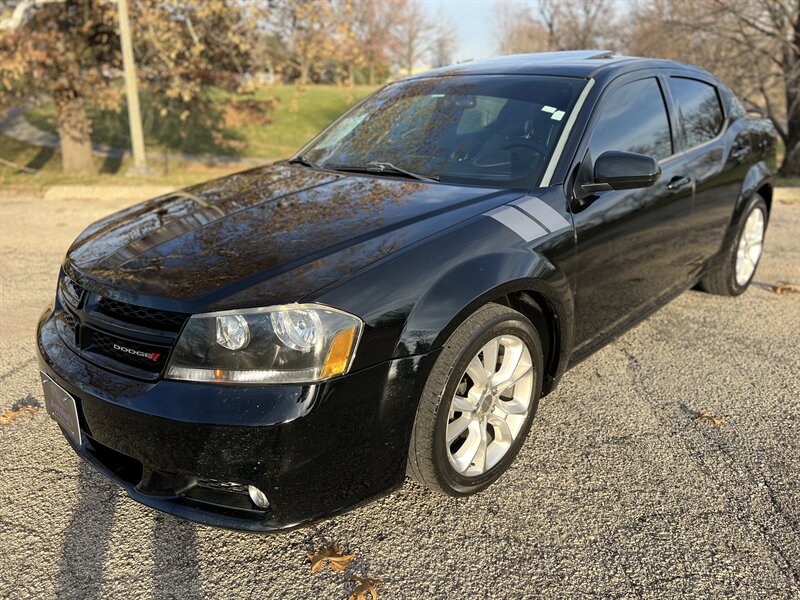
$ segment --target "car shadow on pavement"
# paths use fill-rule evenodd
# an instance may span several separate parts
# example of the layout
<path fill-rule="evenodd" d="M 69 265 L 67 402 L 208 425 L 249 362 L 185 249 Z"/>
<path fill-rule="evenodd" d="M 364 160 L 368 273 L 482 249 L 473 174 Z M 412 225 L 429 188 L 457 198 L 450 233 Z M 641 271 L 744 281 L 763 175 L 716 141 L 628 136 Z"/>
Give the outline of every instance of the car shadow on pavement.
<path fill-rule="evenodd" d="M 124 502 L 134 502 L 126 498 L 122 491 L 89 466 L 81 461 L 78 466 L 77 500 L 64 535 L 56 587 L 56 598 L 97 598 L 101 596 L 115 516 Z M 156 598 L 173 597 L 192 598 L 199 597 L 196 525 L 149 509 L 137 507 L 137 510 L 147 510 L 152 516 L 152 585 L 139 581 Z M 133 559 L 139 563 L 128 572 L 131 577 L 140 577 L 141 552 L 134 552 Z M 131 534 L 124 533 L 124 537 L 130 540 Z"/>
<path fill-rule="evenodd" d="M 77 500 L 64 536 L 58 579 L 56 598 L 95 598 L 100 596 L 100 591 L 103 581 L 103 570 L 117 503 L 117 491 L 97 473 L 81 461 L 78 466 L 78 479 Z"/>
<path fill-rule="evenodd" d="M 198 583 L 199 569 L 197 558 L 197 525 L 165 514 L 154 513 L 155 524 L 153 531 L 154 557 L 154 597 L 159 598 L 197 598 L 200 594 Z"/>

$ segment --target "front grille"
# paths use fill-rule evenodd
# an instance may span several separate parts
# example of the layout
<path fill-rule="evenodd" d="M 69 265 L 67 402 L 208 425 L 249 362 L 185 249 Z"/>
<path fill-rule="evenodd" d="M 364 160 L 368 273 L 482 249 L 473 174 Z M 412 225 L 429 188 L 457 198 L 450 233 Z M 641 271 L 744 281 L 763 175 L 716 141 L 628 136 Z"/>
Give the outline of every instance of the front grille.
<path fill-rule="evenodd" d="M 69 287 L 74 295 L 79 298 L 84 294 L 84 288 L 71 279 L 67 277 L 66 280 Z"/>
<path fill-rule="evenodd" d="M 165 331 L 179 331 L 189 316 L 182 313 L 176 313 L 143 307 L 117 301 L 110 298 L 102 297 L 98 303 L 100 311 L 117 319 L 130 323 Z"/>
<path fill-rule="evenodd" d="M 63 341 L 73 348 L 75 348 L 77 344 L 77 339 L 76 335 L 77 331 L 77 320 L 68 310 L 64 310 L 56 315 L 56 328 L 59 335 Z"/>
<path fill-rule="evenodd" d="M 155 373 L 161 372 L 165 365 L 169 348 L 154 346 L 147 346 L 112 336 L 100 331 L 92 329 L 87 349 L 110 357 L 120 362 L 148 371 Z"/>
<path fill-rule="evenodd" d="M 66 299 L 68 303 L 74 307 L 78 306 L 85 292 L 84 288 L 65 275 L 62 285 L 62 296 Z"/>
<path fill-rule="evenodd" d="M 74 337 L 76 328 L 76 321 L 74 317 L 68 311 L 63 311 L 60 318 L 64 325 L 66 331 Z"/>

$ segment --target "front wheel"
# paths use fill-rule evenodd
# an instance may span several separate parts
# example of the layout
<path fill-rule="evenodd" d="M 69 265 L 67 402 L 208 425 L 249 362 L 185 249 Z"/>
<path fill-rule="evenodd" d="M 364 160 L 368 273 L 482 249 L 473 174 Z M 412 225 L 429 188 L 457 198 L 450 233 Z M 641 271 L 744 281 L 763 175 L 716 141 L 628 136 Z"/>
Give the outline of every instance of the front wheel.
<path fill-rule="evenodd" d="M 750 286 L 763 251 L 763 246 L 768 214 L 766 203 L 760 195 L 756 194 L 749 201 L 738 222 L 735 234 L 721 254 L 717 262 L 710 267 L 708 272 L 700 282 L 701 288 L 710 293 L 727 296 L 735 296 L 744 292 Z"/>
<path fill-rule="evenodd" d="M 501 305 L 489 304 L 480 309 L 459 326 L 447 341 L 430 374 L 423 391 L 412 434 L 408 460 L 408 473 L 422 484 L 436 491 L 455 496 L 474 494 L 488 487 L 508 468 L 525 440 L 536 411 L 541 390 L 543 370 L 542 346 L 537 332 L 525 315 Z"/>

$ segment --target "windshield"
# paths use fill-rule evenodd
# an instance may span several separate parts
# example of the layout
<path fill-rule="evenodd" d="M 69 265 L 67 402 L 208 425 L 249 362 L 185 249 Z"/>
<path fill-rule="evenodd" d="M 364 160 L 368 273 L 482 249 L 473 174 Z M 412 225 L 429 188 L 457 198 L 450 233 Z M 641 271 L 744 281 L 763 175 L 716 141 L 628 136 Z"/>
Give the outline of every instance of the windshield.
<path fill-rule="evenodd" d="M 444 182 L 504 187 L 534 187 L 538 185 L 577 97 L 585 82 L 579 78 L 493 75 L 423 78 L 390 84 L 347 113 L 301 151 L 303 158 L 324 168 L 357 170 L 375 163 L 386 163 L 407 171 Z M 387 170 L 385 174 L 396 176 L 404 173 Z"/>

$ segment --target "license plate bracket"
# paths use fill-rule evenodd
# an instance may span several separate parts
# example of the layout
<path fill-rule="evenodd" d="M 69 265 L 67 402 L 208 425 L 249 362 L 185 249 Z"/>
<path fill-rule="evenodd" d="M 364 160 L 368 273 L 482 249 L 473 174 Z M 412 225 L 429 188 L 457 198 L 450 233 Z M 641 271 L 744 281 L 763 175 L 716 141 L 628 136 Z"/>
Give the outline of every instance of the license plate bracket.
<path fill-rule="evenodd" d="M 48 375 L 41 373 L 41 379 L 43 387 L 46 410 L 51 417 L 56 421 L 73 441 L 79 446 L 82 444 L 82 437 L 78 417 L 76 401 L 69 393 L 51 379 Z"/>

